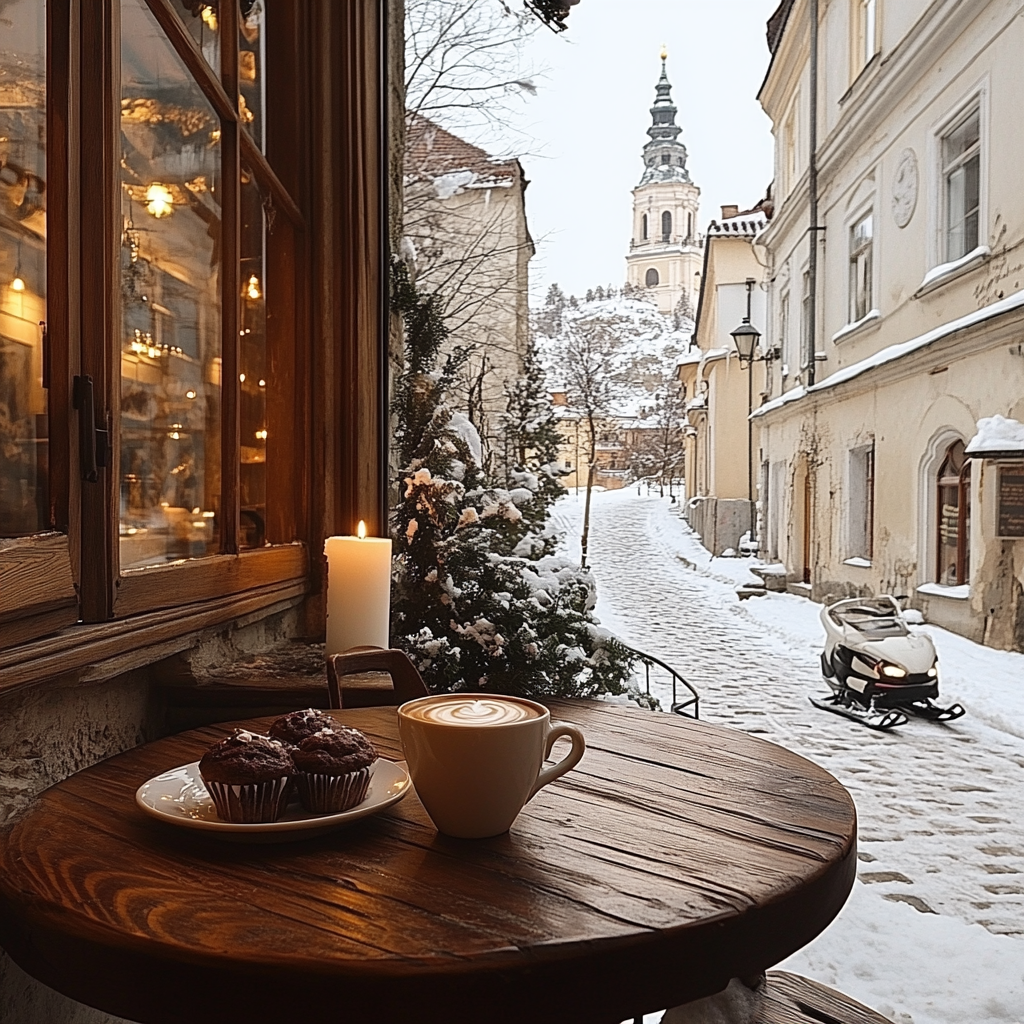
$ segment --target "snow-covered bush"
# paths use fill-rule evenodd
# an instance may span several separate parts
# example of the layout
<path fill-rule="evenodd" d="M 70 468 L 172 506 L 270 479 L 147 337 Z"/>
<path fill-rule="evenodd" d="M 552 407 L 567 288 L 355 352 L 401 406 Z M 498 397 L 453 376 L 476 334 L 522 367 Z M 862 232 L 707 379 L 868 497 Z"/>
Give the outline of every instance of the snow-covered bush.
<path fill-rule="evenodd" d="M 510 398 L 507 430 L 516 454 L 503 481 L 485 480 L 479 464 L 479 437 L 467 418 L 446 405 L 447 392 L 458 371 L 461 353 L 456 351 L 437 366 L 445 329 L 431 297 L 420 298 L 402 265 L 396 264 L 393 277 L 393 305 L 405 316 L 407 360 L 396 394 L 397 442 L 402 471 L 400 499 L 392 512 L 392 534 L 395 546 L 392 598 L 392 643 L 409 653 L 432 691 L 480 690 L 538 697 L 589 696 L 626 693 L 632 665 L 629 652 L 594 620 L 596 589 L 590 574 L 551 553 L 555 541 L 549 522 L 550 506 L 560 492 L 543 406 L 528 384 Z"/>

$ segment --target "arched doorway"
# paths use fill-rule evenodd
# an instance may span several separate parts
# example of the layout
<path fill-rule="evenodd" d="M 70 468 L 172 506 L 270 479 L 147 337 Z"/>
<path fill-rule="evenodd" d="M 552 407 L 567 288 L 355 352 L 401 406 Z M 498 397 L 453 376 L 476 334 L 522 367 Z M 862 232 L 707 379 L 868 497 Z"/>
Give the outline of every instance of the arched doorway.
<path fill-rule="evenodd" d="M 936 582 L 950 586 L 964 585 L 969 579 L 970 469 L 970 461 L 966 459 L 964 442 L 958 439 L 948 446 L 936 475 Z"/>

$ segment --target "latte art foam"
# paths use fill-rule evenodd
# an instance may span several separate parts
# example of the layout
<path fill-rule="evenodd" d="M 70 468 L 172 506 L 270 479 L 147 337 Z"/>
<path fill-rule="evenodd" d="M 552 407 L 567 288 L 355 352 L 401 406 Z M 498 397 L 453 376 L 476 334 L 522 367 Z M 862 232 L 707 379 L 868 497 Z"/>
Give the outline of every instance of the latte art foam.
<path fill-rule="evenodd" d="M 505 701 L 486 698 L 472 698 L 466 697 L 427 702 L 403 712 L 410 718 L 425 722 L 447 725 L 475 727 L 505 725 L 541 717 L 542 713 L 529 705 L 513 701 Z"/>

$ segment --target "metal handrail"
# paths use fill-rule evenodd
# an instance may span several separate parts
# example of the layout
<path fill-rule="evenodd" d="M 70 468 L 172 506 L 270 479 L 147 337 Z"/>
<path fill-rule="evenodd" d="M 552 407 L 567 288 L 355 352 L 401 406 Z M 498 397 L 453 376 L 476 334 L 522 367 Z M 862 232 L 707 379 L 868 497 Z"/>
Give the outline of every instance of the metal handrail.
<path fill-rule="evenodd" d="M 699 695 L 695 688 L 680 674 L 674 669 L 659 659 L 646 653 L 624 645 L 629 653 L 637 660 L 644 664 L 646 693 L 650 695 L 650 675 L 652 666 L 658 666 L 669 674 L 672 680 L 672 700 L 670 708 L 671 712 L 683 716 L 699 720 Z M 679 689 L 680 683 L 690 695 L 683 700 L 679 699 Z M 688 709 L 692 707 L 692 714 Z"/>

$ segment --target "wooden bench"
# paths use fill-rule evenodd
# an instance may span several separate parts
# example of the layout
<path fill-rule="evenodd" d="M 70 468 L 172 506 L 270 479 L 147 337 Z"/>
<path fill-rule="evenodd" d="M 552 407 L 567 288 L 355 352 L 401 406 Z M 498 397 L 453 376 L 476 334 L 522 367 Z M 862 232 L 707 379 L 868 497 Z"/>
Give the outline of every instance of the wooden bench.
<path fill-rule="evenodd" d="M 811 979 L 784 971 L 768 971 L 766 978 L 763 1010 L 755 1024 L 892 1024 L 888 1019 L 840 992 Z"/>
<path fill-rule="evenodd" d="M 762 978 L 741 982 L 735 980 L 726 991 L 708 999 L 668 1010 L 661 1024 L 690 1024 L 695 1021 L 736 1019 L 737 1024 L 892 1024 L 888 1019 L 857 1002 L 848 996 L 811 979 L 784 971 L 770 971 Z"/>

